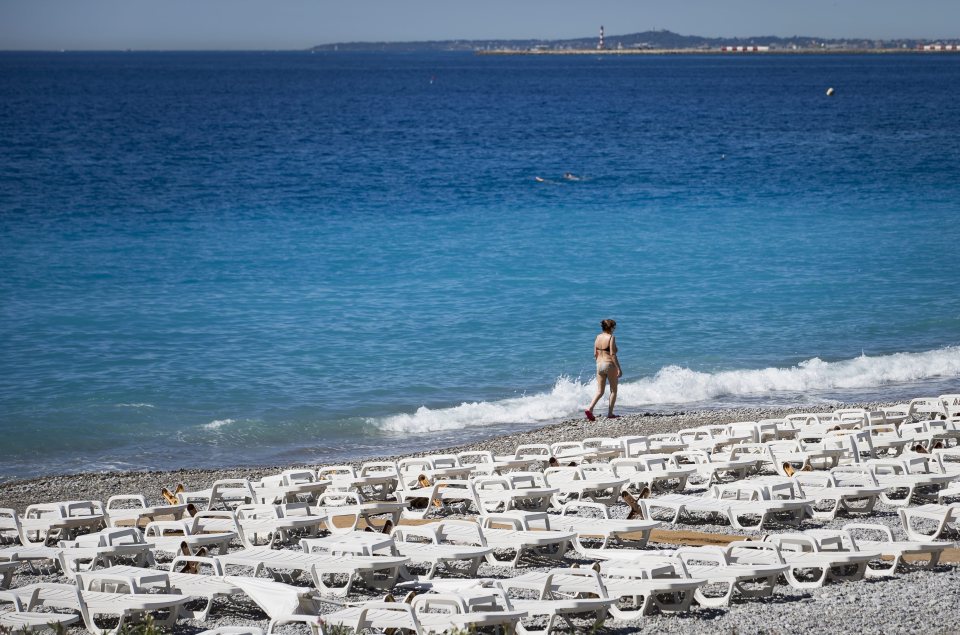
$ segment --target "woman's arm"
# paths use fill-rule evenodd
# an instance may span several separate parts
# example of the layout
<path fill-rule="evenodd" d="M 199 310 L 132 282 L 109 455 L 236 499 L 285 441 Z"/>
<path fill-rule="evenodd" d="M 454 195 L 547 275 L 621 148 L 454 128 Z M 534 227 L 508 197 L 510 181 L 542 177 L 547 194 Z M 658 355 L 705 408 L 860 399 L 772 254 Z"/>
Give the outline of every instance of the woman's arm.
<path fill-rule="evenodd" d="M 610 343 L 610 353 L 616 366 L 618 373 L 618 378 L 622 376 L 622 369 L 621 369 L 617 353 L 618 353 L 618 348 L 617 348 L 615 339 L 611 334 Z"/>

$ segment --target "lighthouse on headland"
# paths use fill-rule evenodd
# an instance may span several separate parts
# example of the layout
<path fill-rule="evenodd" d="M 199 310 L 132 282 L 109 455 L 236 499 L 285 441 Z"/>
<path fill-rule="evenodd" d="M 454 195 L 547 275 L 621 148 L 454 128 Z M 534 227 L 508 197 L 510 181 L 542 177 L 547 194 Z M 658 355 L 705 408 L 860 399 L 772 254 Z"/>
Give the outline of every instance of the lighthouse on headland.
<path fill-rule="evenodd" d="M 604 50 L 605 47 L 604 42 L 604 28 L 601 24 L 600 28 L 600 32 L 599 41 L 597 47 L 598 50 Z"/>

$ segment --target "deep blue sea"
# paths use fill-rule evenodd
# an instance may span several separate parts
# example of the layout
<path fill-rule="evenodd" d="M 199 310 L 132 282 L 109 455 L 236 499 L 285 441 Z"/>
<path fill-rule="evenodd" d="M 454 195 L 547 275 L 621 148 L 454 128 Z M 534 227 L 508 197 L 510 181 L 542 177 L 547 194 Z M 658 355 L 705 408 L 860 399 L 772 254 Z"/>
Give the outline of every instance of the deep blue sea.
<path fill-rule="evenodd" d="M 5 54 L 0 63 L 0 479 L 71 471 L 343 461 L 462 441 L 568 417 L 582 410 L 593 390 L 592 342 L 601 318 L 616 318 L 624 377 L 619 403 L 624 411 L 795 404 L 827 409 L 835 400 L 898 399 L 960 390 L 960 55 L 597 57 L 268 53 Z"/>

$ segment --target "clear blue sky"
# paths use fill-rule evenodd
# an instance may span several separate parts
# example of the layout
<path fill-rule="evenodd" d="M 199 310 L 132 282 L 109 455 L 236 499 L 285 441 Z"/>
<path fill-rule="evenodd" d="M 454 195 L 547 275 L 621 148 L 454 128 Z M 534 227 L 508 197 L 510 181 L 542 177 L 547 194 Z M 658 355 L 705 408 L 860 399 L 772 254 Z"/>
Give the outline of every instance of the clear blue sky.
<path fill-rule="evenodd" d="M 0 49 L 302 49 L 316 44 L 346 41 L 581 37 L 593 35 L 603 23 L 609 36 L 657 28 L 703 36 L 806 35 L 823 37 L 910 38 L 960 38 L 960 0 L 381 0 L 0 0 Z"/>

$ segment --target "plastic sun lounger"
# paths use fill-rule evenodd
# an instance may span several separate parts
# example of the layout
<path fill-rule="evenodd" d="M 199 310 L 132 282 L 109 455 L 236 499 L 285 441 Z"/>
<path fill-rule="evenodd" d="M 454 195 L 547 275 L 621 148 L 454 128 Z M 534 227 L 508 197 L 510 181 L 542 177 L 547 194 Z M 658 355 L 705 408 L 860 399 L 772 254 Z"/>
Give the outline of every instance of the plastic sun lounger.
<path fill-rule="evenodd" d="M 351 629 L 358 633 L 371 630 L 390 632 L 404 630 L 420 635 L 432 633 L 445 633 L 453 631 L 468 632 L 485 627 L 501 627 L 506 632 L 512 632 L 526 613 L 519 611 L 452 612 L 446 613 L 416 611 L 419 606 L 429 601 L 431 608 L 443 607 L 456 610 L 457 598 L 444 594 L 416 597 L 412 604 L 379 601 L 366 603 L 323 616 L 323 630 L 331 626 Z"/>
<path fill-rule="evenodd" d="M 407 557 L 391 556 L 366 556 L 310 554 L 285 550 L 277 550 L 261 547 L 254 547 L 212 557 L 220 563 L 224 572 L 231 566 L 253 569 L 254 577 L 264 570 L 268 571 L 279 581 L 295 580 L 303 571 L 310 574 L 317 589 L 324 593 L 347 595 L 359 577 L 367 586 L 378 588 L 389 588 L 393 586 L 401 570 L 409 561 Z M 347 577 L 345 584 L 338 586 L 325 581 L 323 576 L 343 575 Z M 284 575 L 285 571 L 294 573 Z"/>
<path fill-rule="evenodd" d="M 226 553 L 232 540 L 238 537 L 238 533 L 232 530 L 215 532 L 205 532 L 204 522 L 210 517 L 220 521 L 222 512 L 200 512 L 190 520 L 150 522 L 145 529 L 144 534 L 145 539 L 154 544 L 153 551 L 168 554 L 176 555 L 181 553 L 181 547 L 185 542 L 191 553 L 196 553 L 200 548 L 217 549 L 217 553 Z"/>
<path fill-rule="evenodd" d="M 246 479 L 222 479 L 215 482 L 211 488 L 197 491 L 184 491 L 177 494 L 179 502 L 184 504 L 189 503 L 204 505 L 207 511 L 215 510 L 219 504 L 226 509 L 242 504 L 249 504 L 259 499 L 251 483 Z"/>
<path fill-rule="evenodd" d="M 606 504 L 615 504 L 619 502 L 620 490 L 629 483 L 628 479 L 615 476 L 612 472 L 600 473 L 595 471 L 587 472 L 581 467 L 554 467 L 544 470 L 544 479 L 547 486 L 560 490 L 551 499 L 553 506 L 559 509 L 565 504 L 572 501 L 589 501 Z"/>
<path fill-rule="evenodd" d="M 18 588 L 14 591 L 22 600 L 27 599 L 27 611 L 38 607 L 61 608 L 79 612 L 88 631 L 96 635 L 119 632 L 130 618 L 144 613 L 158 611 L 168 611 L 168 617 L 156 623 L 163 628 L 170 628 L 178 618 L 182 605 L 190 601 L 192 597 L 178 594 L 138 593 L 111 593 L 86 590 L 86 581 L 82 574 L 77 576 L 77 584 L 47 583 L 39 583 Z M 99 616 L 116 616 L 120 621 L 114 629 L 105 629 L 98 626 L 95 619 Z"/>
<path fill-rule="evenodd" d="M 699 580 L 699 584 L 694 592 L 694 597 L 700 605 L 712 607 L 727 606 L 735 593 L 747 597 L 771 597 L 780 575 L 785 574 L 788 568 L 787 564 L 767 563 L 734 563 L 722 548 L 711 546 L 694 548 L 683 548 L 676 550 L 622 550 L 597 550 L 595 556 L 605 560 L 600 566 L 604 576 L 617 576 L 623 578 L 658 579 L 662 577 Z M 719 595 L 711 589 L 710 594 L 701 587 L 706 584 L 720 587 Z M 759 588 L 744 586 L 748 583 L 760 584 Z"/>
<path fill-rule="evenodd" d="M 406 557 L 410 562 L 425 563 L 431 565 L 425 578 L 430 579 L 434 577 L 441 566 L 449 569 L 454 562 L 467 562 L 467 577 L 475 576 L 479 566 L 494 549 L 487 547 L 465 546 L 441 542 L 435 527 L 428 525 L 422 526 L 403 526 L 395 528 L 392 536 L 373 532 L 355 532 L 351 534 L 342 534 L 316 539 L 304 539 L 301 544 L 305 553 L 312 553 L 316 550 L 326 551 L 337 554 L 353 554 L 363 556 L 374 556 L 385 551 L 387 555 Z M 410 540 L 411 538 L 425 539 L 427 543 Z"/>
<path fill-rule="evenodd" d="M 834 468 L 831 472 L 839 485 L 843 486 L 856 484 L 862 486 L 878 486 L 884 489 L 879 496 L 881 501 L 888 505 L 901 507 L 910 505 L 922 489 L 938 491 L 945 485 L 951 482 L 953 476 L 940 474 L 921 474 L 893 473 L 878 471 L 882 467 L 865 464 L 853 466 L 842 466 Z M 891 470 L 898 469 L 893 465 L 886 465 L 886 469 Z M 901 496 L 897 496 L 897 492 L 906 492 Z"/>
<path fill-rule="evenodd" d="M 671 494 L 639 500 L 644 516 L 652 519 L 654 511 L 660 509 L 669 510 L 674 515 L 667 522 L 674 524 L 682 522 L 689 512 L 707 513 L 713 518 L 724 517 L 735 529 L 757 531 L 762 530 L 767 522 L 774 518 L 780 518 L 782 522 L 793 525 L 799 524 L 809 513 L 811 501 L 807 499 L 783 499 L 763 500 L 757 493 L 757 489 L 738 483 L 721 488 L 714 485 L 710 496 L 697 496 L 677 494 Z M 744 520 L 750 518 L 759 518 L 753 525 Z M 730 493 L 736 494 L 738 498 L 727 498 Z M 747 499 L 742 498 L 743 493 L 747 495 Z"/>
<path fill-rule="evenodd" d="M 591 614 L 595 617 L 591 632 L 595 631 L 603 625 L 610 607 L 614 605 L 617 600 L 608 596 L 598 575 L 594 571 L 578 569 L 553 569 L 541 580 L 526 581 L 520 578 L 509 578 L 500 582 L 511 609 L 521 611 L 530 616 L 542 616 L 547 618 L 546 628 L 536 631 L 530 630 L 521 622 L 518 626 L 518 632 L 531 634 L 536 633 L 548 634 L 552 631 L 557 620 L 561 619 L 576 633 L 579 629 L 570 620 L 571 615 Z M 589 592 L 597 597 L 591 598 L 572 598 L 564 596 L 558 585 L 553 584 L 556 576 L 578 576 L 589 580 Z M 508 594 L 513 590 L 534 591 L 538 599 L 516 599 Z"/>
<path fill-rule="evenodd" d="M 803 533 L 819 542 L 826 540 L 839 540 L 844 550 L 855 551 L 878 552 L 883 556 L 892 560 L 891 566 L 879 567 L 872 562 L 868 563 L 865 575 L 869 578 L 878 577 L 888 577 L 896 574 L 898 568 L 910 568 L 931 569 L 937 565 L 943 551 L 953 545 L 950 541 L 895 541 L 891 528 L 878 524 L 850 523 L 837 530 L 809 530 Z M 909 562 L 903 558 L 909 555 L 927 557 L 917 565 L 916 560 Z M 863 535 L 873 536 L 872 541 Z"/>
<path fill-rule="evenodd" d="M 19 595 L 12 592 L 0 592 L 0 627 L 8 628 L 13 632 L 19 633 L 25 631 L 43 630 L 56 628 L 56 625 L 67 626 L 77 622 L 80 618 L 75 615 L 65 615 L 46 612 L 32 612 L 27 610 L 25 606 L 36 605 L 40 589 L 36 588 L 25 600 Z"/>
<path fill-rule="evenodd" d="M 243 594 L 243 590 L 237 585 L 227 581 L 217 563 L 209 558 L 187 556 L 175 558 L 171 563 L 169 571 L 121 565 L 117 565 L 99 570 L 94 574 L 84 574 L 92 580 L 109 580 L 115 583 L 120 583 L 131 592 L 137 593 L 158 587 L 170 592 L 178 593 L 208 600 L 203 610 L 195 611 L 184 610 L 183 614 L 191 619 L 206 620 L 216 598 L 229 598 Z M 199 569 L 201 565 L 209 565 L 214 574 L 206 575 L 179 572 L 178 569 L 188 563 L 195 563 Z"/>
<path fill-rule="evenodd" d="M 602 548 L 607 548 L 611 542 L 644 548 L 649 540 L 650 532 L 661 525 L 660 521 L 615 519 L 610 518 L 608 509 L 604 504 L 574 501 L 565 505 L 563 514 L 552 514 L 545 512 L 530 512 L 518 510 L 512 510 L 491 515 L 498 523 L 505 522 L 509 519 L 516 521 L 515 526 L 525 531 L 552 530 L 576 534 L 571 546 L 582 554 L 589 548 L 583 542 L 599 540 Z M 600 513 L 600 518 L 590 518 L 574 515 L 567 515 L 568 512 L 580 509 L 594 509 Z"/>
<path fill-rule="evenodd" d="M 268 538 L 267 547 L 271 547 L 278 542 L 286 542 L 291 532 L 305 532 L 312 536 L 318 535 L 321 525 L 326 524 L 327 516 L 323 514 L 312 514 L 294 515 L 286 513 L 288 509 L 297 509 L 300 504 L 278 505 L 252 505 L 247 504 L 236 507 L 236 522 L 240 539 L 245 547 L 256 547 L 260 535 L 266 534 Z"/>
<path fill-rule="evenodd" d="M 175 520 L 182 519 L 187 510 L 187 504 L 149 506 L 143 495 L 138 494 L 134 495 L 116 495 L 109 498 L 104 509 L 105 520 L 108 527 L 117 527 L 128 524 L 138 528 L 143 520 L 153 521 L 158 517 L 170 517 Z"/>
<path fill-rule="evenodd" d="M 546 487 L 541 473 L 531 472 L 513 472 L 502 476 L 480 477 L 473 480 L 480 513 L 490 513 L 515 509 L 526 509 L 536 511 L 546 511 L 549 507 L 553 496 L 558 493 L 560 489 Z"/>
<path fill-rule="evenodd" d="M 879 555 L 875 553 L 868 553 L 841 551 L 803 551 L 794 538 L 794 544 L 780 541 L 735 541 L 726 546 L 726 552 L 731 562 L 746 564 L 773 564 L 790 566 L 784 574 L 789 584 L 796 589 L 820 588 L 830 580 L 844 580 L 853 581 L 862 579 L 865 574 L 867 563 Z M 811 540 L 806 545 L 816 548 L 815 542 Z M 845 571 L 852 568 L 852 574 Z"/>
<path fill-rule="evenodd" d="M 519 524 L 514 518 L 506 517 L 499 519 L 499 523 L 511 525 L 512 529 L 492 528 L 492 524 L 498 521 L 497 516 L 486 516 L 483 521 L 483 526 L 472 520 L 449 520 L 417 527 L 414 531 L 405 526 L 400 528 L 403 532 L 421 535 L 430 539 L 437 544 L 466 544 L 491 550 L 484 558 L 490 564 L 517 567 L 521 558 L 525 553 L 536 550 L 553 559 L 561 558 L 576 535 L 570 532 L 548 531 L 525 531 L 519 528 Z M 512 552 L 506 559 L 498 559 L 495 553 L 496 550 Z"/>
<path fill-rule="evenodd" d="M 23 517 L 18 516 L 15 510 L 7 508 L 0 509 L 0 533 L 15 532 L 22 545 L 48 545 L 54 541 L 71 537 L 76 530 L 83 529 L 95 530 L 101 526 L 105 519 L 104 514 L 96 511 L 92 501 L 65 501 L 56 503 L 31 505 L 26 508 Z"/>
<path fill-rule="evenodd" d="M 480 504 L 472 481 L 468 480 L 436 480 L 430 485 L 425 487 L 411 488 L 405 488 L 396 492 L 398 499 L 406 506 L 401 513 L 402 518 L 425 519 L 431 512 L 444 513 L 450 511 L 453 505 L 460 505 L 466 508 L 472 505 L 478 508 Z M 414 502 L 418 502 L 419 508 L 410 505 Z"/>
<path fill-rule="evenodd" d="M 812 517 L 821 520 L 833 520 L 841 510 L 849 514 L 871 514 L 883 489 L 878 486 L 855 485 L 839 486 L 833 474 L 822 472 L 796 472 L 793 477 L 764 477 L 750 481 L 751 485 L 769 484 L 776 486 L 793 485 L 798 488 L 794 497 L 810 499 Z"/>
<path fill-rule="evenodd" d="M 696 468 L 690 466 L 676 467 L 669 455 L 653 455 L 633 458 L 614 458 L 609 464 L 614 476 L 621 478 L 627 478 L 630 486 L 638 491 L 647 486 L 652 490 L 659 486 L 675 482 L 676 489 L 680 491 L 685 489 L 689 477 L 696 473 Z"/>
<path fill-rule="evenodd" d="M 548 572 L 529 572 L 508 581 L 510 587 L 541 591 L 548 583 L 553 592 L 565 595 L 581 595 L 599 592 L 600 598 L 615 600 L 608 609 L 613 618 L 628 620 L 652 613 L 655 607 L 664 612 L 681 612 L 689 609 L 695 593 L 707 581 L 693 578 L 643 578 L 631 576 L 603 575 L 589 569 L 561 569 Z M 618 602 L 625 599 L 635 602 L 634 608 L 620 606 Z"/>
<path fill-rule="evenodd" d="M 938 539 L 947 531 L 960 532 L 960 503 L 946 505 L 938 504 L 928 504 L 915 507 L 903 507 L 898 510 L 904 528 L 909 538 L 916 541 L 934 540 Z M 932 530 L 923 529 L 917 525 L 924 524 L 933 526 Z"/>

